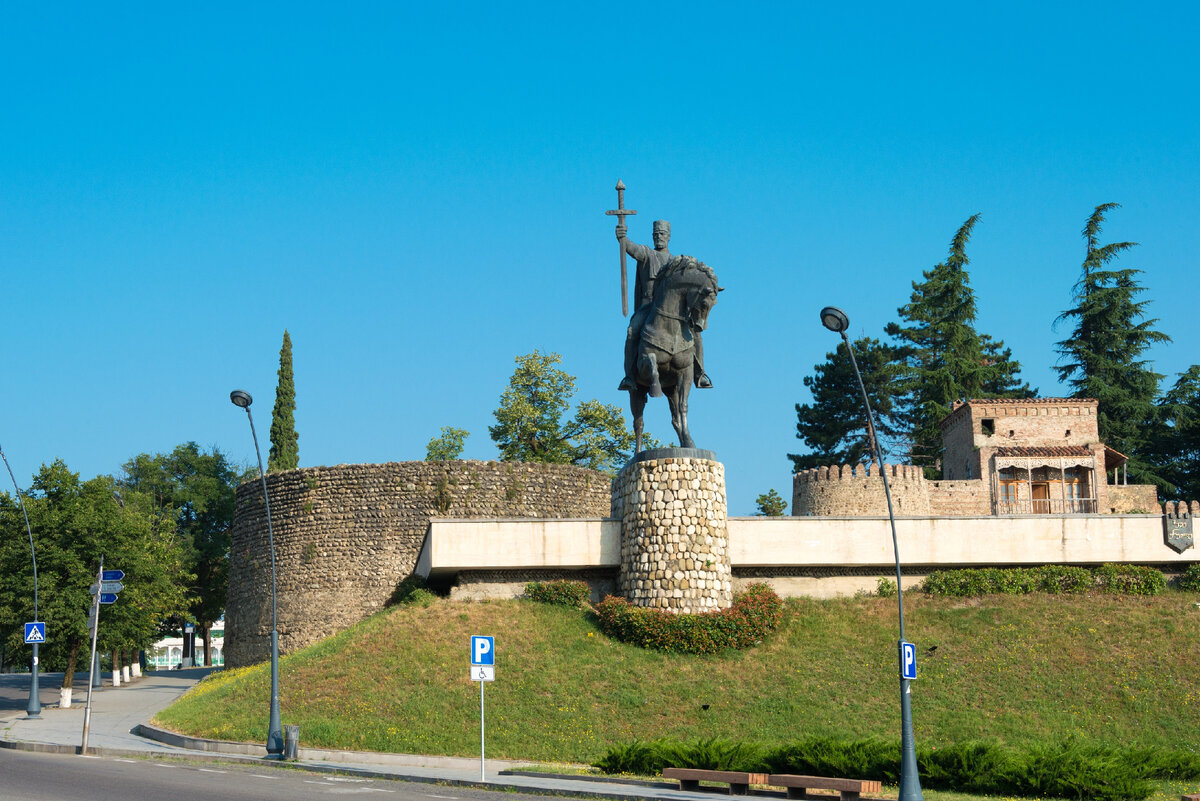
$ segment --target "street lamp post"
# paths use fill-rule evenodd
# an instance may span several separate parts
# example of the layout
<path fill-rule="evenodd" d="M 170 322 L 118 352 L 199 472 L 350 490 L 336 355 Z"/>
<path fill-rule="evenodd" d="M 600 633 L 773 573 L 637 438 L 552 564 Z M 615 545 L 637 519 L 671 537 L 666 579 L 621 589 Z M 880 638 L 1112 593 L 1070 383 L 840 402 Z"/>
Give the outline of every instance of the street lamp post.
<path fill-rule="evenodd" d="M 271 556 L 271 577 L 272 627 L 270 639 L 271 653 L 271 664 L 270 715 L 266 748 L 268 755 L 280 757 L 285 749 L 280 719 L 278 667 L 278 645 L 275 552 L 266 480 L 250 407 L 253 401 L 250 394 L 241 390 L 233 390 L 230 395 L 231 402 L 246 411 L 250 425 L 260 472 Z"/>
<path fill-rule="evenodd" d="M 20 490 L 7 459 L 0 447 L 0 455 L 12 480 L 18 503 L 21 509 L 25 522 L 30 544 L 34 584 L 34 621 L 38 621 L 38 593 L 36 556 L 30 523 L 23 502 Z M 40 713 L 41 709 L 39 679 L 39 643 L 32 643 L 30 696 L 27 706 L 27 719 L 41 719 Z"/>
<path fill-rule="evenodd" d="M 895 566 L 899 617 L 899 661 L 902 739 L 901 769 L 898 801 L 924 801 L 920 786 L 912 724 L 910 682 L 906 677 L 903 665 L 903 645 L 906 641 L 901 573 L 895 520 L 890 488 L 877 437 L 873 416 L 865 386 L 858 368 L 852 347 L 846 333 L 849 325 L 848 316 L 840 309 L 832 306 L 823 308 L 820 314 L 822 323 L 826 328 L 840 335 L 847 349 L 862 396 L 866 411 L 869 445 L 876 460 L 883 483 L 891 528 Z"/>

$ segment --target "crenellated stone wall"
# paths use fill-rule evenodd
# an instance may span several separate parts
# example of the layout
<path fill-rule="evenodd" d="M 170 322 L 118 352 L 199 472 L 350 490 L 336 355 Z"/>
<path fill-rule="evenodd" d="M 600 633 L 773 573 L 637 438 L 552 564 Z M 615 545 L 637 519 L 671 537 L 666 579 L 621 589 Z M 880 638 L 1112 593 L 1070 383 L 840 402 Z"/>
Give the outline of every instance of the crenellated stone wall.
<path fill-rule="evenodd" d="M 883 482 L 876 464 L 865 464 L 822 467 L 801 471 L 793 476 L 792 516 L 863 516 L 886 515 L 888 511 Z M 909 465 L 885 465 L 894 510 L 897 515 L 929 515 L 931 511 L 929 488 L 920 467 Z"/>
<path fill-rule="evenodd" d="M 731 567 L 728 543 L 724 466 L 713 458 L 703 458 L 711 453 L 694 449 L 659 449 L 643 452 L 623 469 L 613 483 L 613 516 L 621 520 L 621 554 L 617 586 L 619 593 L 635 605 L 684 613 L 708 612 L 729 607 L 732 602 Z"/>
<path fill-rule="evenodd" d="M 409 462 L 305 468 L 267 475 L 276 557 L 277 613 L 281 652 L 291 652 L 352 625 L 384 606 L 399 582 L 412 573 L 430 518 L 558 518 L 606 516 L 611 504 L 611 480 L 606 474 L 568 465 L 457 461 L 449 462 Z M 260 480 L 256 479 L 239 486 L 232 538 L 225 635 L 225 663 L 233 668 L 267 658 L 271 623 L 271 560 Z"/>

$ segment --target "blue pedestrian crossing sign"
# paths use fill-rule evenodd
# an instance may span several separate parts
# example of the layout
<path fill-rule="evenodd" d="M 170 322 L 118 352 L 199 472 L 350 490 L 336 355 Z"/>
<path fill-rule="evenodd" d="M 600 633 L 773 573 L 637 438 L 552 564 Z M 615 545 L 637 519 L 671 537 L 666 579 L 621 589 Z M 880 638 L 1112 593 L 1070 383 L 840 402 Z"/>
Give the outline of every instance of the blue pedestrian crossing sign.
<path fill-rule="evenodd" d="M 492 666 L 495 664 L 494 659 L 494 637 L 490 636 L 473 635 L 471 638 L 471 666 Z"/>
<path fill-rule="evenodd" d="M 907 680 L 915 680 L 917 677 L 915 644 L 900 640 L 900 666 L 901 678 Z"/>
<path fill-rule="evenodd" d="M 29 644 L 42 643 L 46 641 L 45 622 L 26 622 L 24 630 L 24 643 Z"/>

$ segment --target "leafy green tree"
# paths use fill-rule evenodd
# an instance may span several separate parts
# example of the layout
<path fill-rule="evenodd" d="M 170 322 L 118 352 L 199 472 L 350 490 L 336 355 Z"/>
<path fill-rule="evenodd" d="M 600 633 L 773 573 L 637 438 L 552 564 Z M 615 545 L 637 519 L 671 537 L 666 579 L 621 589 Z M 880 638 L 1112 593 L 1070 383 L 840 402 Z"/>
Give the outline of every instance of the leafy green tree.
<path fill-rule="evenodd" d="M 463 429 L 446 426 L 441 428 L 440 435 L 431 439 L 427 445 L 427 450 L 425 461 L 450 461 L 459 459 L 464 448 L 469 432 Z"/>
<path fill-rule="evenodd" d="M 498 424 L 489 427 L 490 437 L 497 443 L 502 461 L 515 461 L 572 464 L 613 473 L 629 459 L 634 443 L 634 437 L 619 407 L 592 399 L 580 403 L 571 419 L 564 420 L 575 392 L 575 378 L 559 368 L 561 357 L 558 353 L 543 354 L 536 350 L 532 353 L 516 357 L 517 366 L 494 414 Z M 644 443 L 655 442 L 644 437 Z"/>
<path fill-rule="evenodd" d="M 1074 287 L 1074 306 L 1061 314 L 1056 322 L 1069 321 L 1074 325 L 1069 337 L 1056 344 L 1061 362 L 1056 368 L 1060 379 L 1073 388 L 1073 396 L 1096 398 L 1099 402 L 1098 422 L 1100 438 L 1108 445 L 1129 457 L 1128 471 L 1138 483 L 1154 483 L 1165 488 L 1167 483 L 1144 457 L 1149 445 L 1147 438 L 1154 426 L 1155 402 L 1163 376 L 1153 371 L 1144 355 L 1152 344 L 1171 341 L 1167 335 L 1152 328 L 1158 320 L 1145 318 L 1146 300 L 1136 300 L 1145 289 L 1136 282 L 1140 269 L 1114 269 L 1109 266 L 1121 253 L 1136 246 L 1133 242 L 1098 243 L 1106 213 L 1119 205 L 1109 202 L 1096 207 L 1082 231 L 1086 246 L 1081 278 Z"/>
<path fill-rule="evenodd" d="M 278 372 L 278 380 L 270 430 L 270 450 L 268 464 L 268 472 L 292 469 L 299 467 L 298 454 L 298 434 L 295 428 L 294 412 L 296 408 L 292 353 L 292 343 L 288 332 L 285 328 L 280 355 L 280 366 Z"/>
<path fill-rule="evenodd" d="M 1150 440 L 1147 461 L 1157 466 L 1157 475 L 1163 480 L 1160 488 L 1166 497 L 1175 500 L 1200 500 L 1200 365 L 1193 365 L 1186 371 L 1178 375 L 1176 383 L 1157 403 L 1156 422 Z"/>
<path fill-rule="evenodd" d="M 772 488 L 768 493 L 760 494 L 756 499 L 756 504 L 759 516 L 784 516 L 787 506 L 787 501 L 780 496 L 776 490 Z"/>
<path fill-rule="evenodd" d="M 87 619 L 92 599 L 89 589 L 104 556 L 106 567 L 124 569 L 126 576 L 118 602 L 102 609 L 99 646 L 105 649 L 135 649 L 148 647 L 156 639 L 159 620 L 186 612 L 188 587 L 192 577 L 185 572 L 172 521 L 155 514 L 150 496 L 122 487 L 106 475 L 84 482 L 60 460 L 40 469 L 25 497 L 38 560 L 40 615 L 47 624 L 47 639 L 39 654 L 48 668 L 64 670 L 63 686 L 69 688 L 88 639 Z M 0 632 L 7 633 L 10 648 L 21 648 L 19 623 L 32 613 L 32 574 L 24 525 L 16 498 L 0 492 Z"/>
<path fill-rule="evenodd" d="M 194 441 L 179 445 L 169 454 L 141 454 L 126 463 L 121 485 L 145 494 L 152 500 L 154 514 L 172 520 L 178 535 L 187 571 L 195 577 L 188 591 L 192 599 L 188 610 L 189 617 L 196 622 L 198 633 L 204 644 L 204 664 L 211 664 L 211 627 L 223 614 L 227 593 L 229 558 L 236 489 L 244 477 L 216 447 L 205 453 Z M 172 628 L 177 628 L 183 620 L 170 621 Z"/>
<path fill-rule="evenodd" d="M 975 331 L 976 305 L 966 267 L 970 263 L 965 250 L 980 215 L 974 214 L 958 229 L 950 244 L 948 258 L 923 274 L 923 282 L 914 282 L 910 302 L 897 310 L 903 323 L 889 323 L 885 331 L 897 340 L 894 352 L 899 363 L 897 421 L 909 444 L 911 458 L 932 474 L 942 451 L 939 423 L 951 410 L 955 400 L 985 397 L 1031 397 L 1036 393 L 1018 378 L 1020 366 L 1002 342 Z"/>
<path fill-rule="evenodd" d="M 860 390 L 845 343 L 839 343 L 834 351 L 826 354 L 826 362 L 814 366 L 814 374 L 803 378 L 803 383 L 812 393 L 812 404 L 795 405 L 797 416 L 796 437 L 803 441 L 810 453 L 787 455 L 793 463 L 793 472 L 831 464 L 854 464 L 870 460 L 867 421 Z M 891 349 L 874 338 L 863 337 L 853 342 L 854 353 L 878 424 L 882 447 L 898 434 L 894 421 L 894 380 L 898 369 L 893 363 Z"/>

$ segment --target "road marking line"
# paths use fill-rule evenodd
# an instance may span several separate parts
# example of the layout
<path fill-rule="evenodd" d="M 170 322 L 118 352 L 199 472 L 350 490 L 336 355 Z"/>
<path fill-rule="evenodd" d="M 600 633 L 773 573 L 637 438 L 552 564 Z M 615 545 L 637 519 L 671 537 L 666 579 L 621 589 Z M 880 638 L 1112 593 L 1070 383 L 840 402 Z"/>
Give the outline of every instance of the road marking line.
<path fill-rule="evenodd" d="M 275 776 L 256 774 L 248 774 L 249 776 L 262 779 L 269 779 L 273 780 L 279 778 Z"/>
<path fill-rule="evenodd" d="M 117 758 L 119 759 L 114 759 L 114 761 L 124 763 L 131 763 L 131 764 L 136 762 L 135 760 L 127 759 L 123 759 Z"/>
<path fill-rule="evenodd" d="M 214 769 L 196 768 L 200 772 L 208 772 L 213 773 L 224 774 L 228 771 Z"/>

